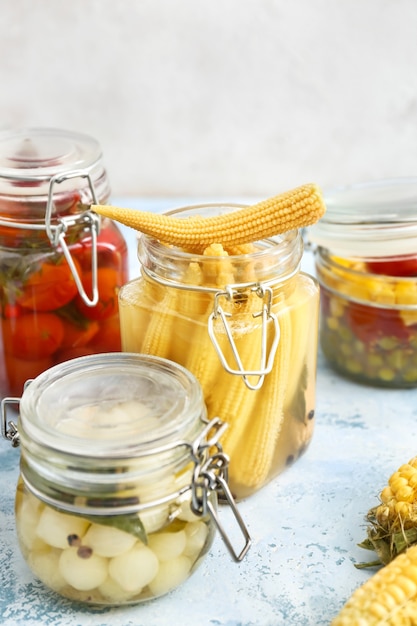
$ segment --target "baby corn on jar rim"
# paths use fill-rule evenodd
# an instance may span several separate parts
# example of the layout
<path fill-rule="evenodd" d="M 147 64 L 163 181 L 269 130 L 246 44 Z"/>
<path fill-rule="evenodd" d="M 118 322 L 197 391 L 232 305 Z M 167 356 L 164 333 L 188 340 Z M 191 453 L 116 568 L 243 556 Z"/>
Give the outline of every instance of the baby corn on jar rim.
<path fill-rule="evenodd" d="M 289 281 L 300 271 L 300 265 L 304 249 L 304 241 L 298 229 L 294 229 L 254 243 L 255 247 L 252 251 L 238 254 L 213 256 L 206 251 L 202 254 L 189 252 L 175 247 L 169 248 L 158 240 L 145 234 L 140 234 L 138 238 L 138 255 L 142 274 L 164 286 L 190 291 L 208 293 L 213 296 L 213 309 L 207 320 L 207 331 L 216 352 L 223 367 L 229 374 L 240 376 L 246 387 L 252 390 L 258 390 L 263 386 L 266 376 L 272 372 L 281 334 L 278 318 L 272 310 L 273 288 Z M 225 313 L 222 305 L 247 296 L 248 292 L 259 297 L 259 311 L 253 314 L 253 319 L 260 318 L 262 330 L 260 359 L 256 369 L 246 369 L 242 362 L 230 328 L 231 313 Z M 224 263 L 237 264 L 241 276 L 249 268 L 255 268 L 256 279 L 253 275 L 249 283 L 240 277 L 238 282 L 227 280 L 216 285 L 197 285 L 189 281 L 183 281 L 191 262 L 217 265 L 219 274 Z M 201 217 L 216 216 L 241 209 L 244 205 L 232 203 L 207 203 L 173 209 L 165 214 L 179 216 L 183 219 L 197 215 Z M 216 321 L 221 329 L 221 336 L 226 335 L 233 357 L 228 360 L 219 342 L 216 331 Z M 267 345 L 268 331 L 272 339 L 268 350 Z M 255 377 L 256 381 L 251 381 L 249 377 Z"/>
<path fill-rule="evenodd" d="M 308 229 L 307 239 L 312 245 L 327 249 L 341 257 L 368 259 L 386 257 L 400 257 L 417 253 L 417 178 L 411 177 L 395 178 L 337 187 L 323 192 L 326 206 L 326 213 L 317 223 Z"/>

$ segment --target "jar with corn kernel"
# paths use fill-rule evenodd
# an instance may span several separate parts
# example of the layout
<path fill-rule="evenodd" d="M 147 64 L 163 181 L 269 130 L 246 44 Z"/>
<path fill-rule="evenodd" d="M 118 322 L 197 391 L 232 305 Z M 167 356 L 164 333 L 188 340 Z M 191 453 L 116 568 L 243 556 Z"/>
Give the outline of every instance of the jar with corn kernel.
<path fill-rule="evenodd" d="M 193 372 L 202 386 L 209 418 L 217 416 L 229 424 L 221 442 L 230 459 L 229 482 L 233 495 L 239 499 L 250 496 L 295 462 L 306 450 L 313 434 L 314 424 L 319 295 L 318 284 L 312 277 L 300 271 L 303 243 L 300 232 L 293 230 L 273 238 L 262 240 L 239 252 L 228 254 L 220 243 L 210 245 L 202 254 L 190 253 L 175 247 L 169 247 L 146 235 L 139 236 L 139 258 L 141 262 L 141 277 L 122 287 L 118 296 L 123 350 L 156 355 L 173 360 Z M 213 204 L 177 209 L 169 214 L 185 219 L 191 216 L 213 216 L 236 210 L 242 206 Z"/>
<path fill-rule="evenodd" d="M 325 194 L 327 210 L 325 217 L 310 229 L 309 238 L 316 247 L 316 269 L 321 288 L 321 308 L 320 341 L 323 352 L 332 366 L 340 373 L 358 382 L 379 386 L 403 388 L 417 386 L 417 179 L 392 179 L 337 189 Z"/>
<path fill-rule="evenodd" d="M 57 365 L 41 374 L 27 386 L 20 400 L 18 424 L 7 418 L 15 399 L 3 402 L 3 434 L 21 449 L 21 469 L 15 507 L 17 534 L 22 553 L 34 575 L 50 588 L 65 597 L 88 604 L 113 605 L 136 603 L 158 597 L 178 586 L 193 573 L 210 549 L 217 526 L 234 558 L 241 561 L 250 545 L 250 539 L 227 485 L 227 459 L 217 441 L 226 425 L 218 419 L 208 422 L 200 386 L 194 377 L 180 366 L 156 357 L 116 353 L 82 357 Z M 220 492 L 231 506 L 243 537 L 242 548 L 234 549 L 217 516 L 217 496 Z"/>
<path fill-rule="evenodd" d="M 0 132 L 0 396 L 21 395 L 25 382 L 57 363 L 79 356 L 94 353 L 120 350 L 120 336 L 117 293 L 120 286 L 127 280 L 128 272 L 127 246 L 118 227 L 109 219 L 101 219 L 89 210 L 92 201 L 106 201 L 110 193 L 109 181 L 104 167 L 101 148 L 95 139 L 82 134 L 47 128 L 28 128 Z"/>

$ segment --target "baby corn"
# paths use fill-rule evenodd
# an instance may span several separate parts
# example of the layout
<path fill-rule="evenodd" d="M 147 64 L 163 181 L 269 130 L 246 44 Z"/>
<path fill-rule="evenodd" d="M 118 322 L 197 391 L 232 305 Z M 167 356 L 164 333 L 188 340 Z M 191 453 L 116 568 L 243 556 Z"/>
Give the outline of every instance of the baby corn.
<path fill-rule="evenodd" d="M 221 243 L 225 249 L 236 249 L 236 247 L 292 230 L 308 226 L 318 221 L 325 211 L 324 201 L 319 187 L 314 184 L 307 184 L 258 203 L 252 206 L 213 217 L 192 217 L 184 218 L 104 205 L 92 205 L 91 209 L 102 216 L 110 218 L 167 244 L 179 247 L 189 252 L 200 253 L 213 243 Z"/>
<path fill-rule="evenodd" d="M 123 334 L 123 349 L 164 356 L 181 364 L 194 374 L 201 384 L 209 418 L 217 416 L 229 424 L 221 442 L 230 459 L 229 476 L 230 487 L 236 498 L 245 497 L 260 487 L 305 448 L 311 434 L 311 421 L 304 428 L 306 401 L 294 403 L 294 397 L 307 395 L 306 385 L 298 389 L 299 383 L 304 381 L 303 372 L 314 370 L 314 359 L 307 365 L 311 315 L 316 319 L 315 309 L 317 300 L 304 296 L 301 277 L 290 286 L 285 280 L 274 290 L 270 304 L 261 289 L 255 288 L 263 271 L 263 258 L 252 259 L 249 255 L 257 250 L 256 241 L 313 224 L 323 215 L 325 209 L 321 193 L 317 185 L 305 185 L 294 190 L 249 207 L 213 217 L 179 217 L 99 205 L 91 207 L 99 214 L 119 221 L 168 246 L 176 246 L 201 257 L 190 257 L 189 267 L 181 266 L 177 285 L 160 284 L 143 270 L 144 282 L 149 284 L 151 314 L 147 320 L 142 313 L 149 305 L 146 289 L 134 298 L 144 327 Z M 257 385 L 266 355 L 271 354 L 272 346 L 277 350 L 272 371 L 267 374 L 261 390 Z M 129 303 L 122 298 L 120 312 L 122 329 L 129 322 Z M 284 427 L 289 432 L 282 463 L 278 458 Z M 280 334 L 273 335 L 275 314 L 279 318 Z M 242 263 L 236 262 L 236 255 L 248 255 Z M 266 265 L 265 274 L 270 281 L 274 276 Z M 271 316 L 266 318 L 267 305 L 271 304 Z M 307 330 L 300 331 L 298 324 L 308 326 Z M 302 432 L 299 446 L 295 434 Z M 295 372 L 297 381 L 290 380 Z"/>
<path fill-rule="evenodd" d="M 266 482 L 272 467 L 278 439 L 284 419 L 283 405 L 289 376 L 291 371 L 289 360 L 292 329 L 290 313 L 284 310 L 279 316 L 280 334 L 280 340 L 276 358 L 276 363 L 273 370 L 266 378 L 261 395 L 257 399 L 257 403 L 253 408 L 246 436 L 242 436 L 240 421 L 241 415 L 238 416 L 234 435 L 239 445 L 239 453 L 235 455 L 230 466 L 230 478 L 240 485 L 240 490 L 255 489 Z"/>

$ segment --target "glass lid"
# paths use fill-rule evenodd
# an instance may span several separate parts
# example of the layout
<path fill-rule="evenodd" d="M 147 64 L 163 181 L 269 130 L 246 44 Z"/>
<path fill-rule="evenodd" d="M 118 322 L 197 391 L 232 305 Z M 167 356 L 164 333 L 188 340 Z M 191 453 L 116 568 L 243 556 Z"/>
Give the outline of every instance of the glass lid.
<path fill-rule="evenodd" d="M 95 165 L 102 157 L 101 149 L 97 141 L 89 136 L 51 128 L 26 128 L 17 130 L 4 131 L 0 132 L 0 176 L 6 178 L 22 177 L 42 179 L 73 169 L 89 168 Z"/>
<path fill-rule="evenodd" d="M 95 186 L 97 195 L 101 198 L 106 198 L 109 192 L 107 178 L 102 159 L 102 151 L 99 143 L 91 136 L 53 128 L 24 128 L 0 131 L 0 196 L 7 200 L 7 208 L 13 202 L 18 202 L 23 198 L 27 201 L 45 201 L 48 195 L 51 178 L 60 177 L 60 183 L 55 190 L 57 194 L 88 187 L 87 181 L 83 178 L 71 176 L 67 178 L 68 173 L 81 172 L 88 174 Z"/>
<path fill-rule="evenodd" d="M 324 198 L 326 206 L 326 213 L 320 221 L 308 230 L 308 240 L 315 245 L 325 248 L 340 256 L 370 258 L 415 254 L 417 250 L 417 178 L 396 178 L 324 190 Z"/>
<path fill-rule="evenodd" d="M 32 442 L 40 444 L 54 450 L 83 456 L 115 458 L 185 438 L 198 424 L 203 411 L 202 391 L 195 378 L 181 366 L 161 358 L 127 353 L 110 353 L 81 357 L 53 367 L 34 379 L 26 388 L 20 401 L 19 431 L 23 443 L 30 447 Z"/>

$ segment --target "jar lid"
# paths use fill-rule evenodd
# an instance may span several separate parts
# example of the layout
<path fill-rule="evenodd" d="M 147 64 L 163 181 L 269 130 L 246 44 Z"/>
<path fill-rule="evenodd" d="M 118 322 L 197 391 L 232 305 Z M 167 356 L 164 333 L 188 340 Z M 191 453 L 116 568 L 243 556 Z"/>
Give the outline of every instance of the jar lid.
<path fill-rule="evenodd" d="M 49 182 L 52 177 L 80 170 L 89 174 L 94 182 L 103 178 L 104 172 L 101 147 L 95 139 L 87 135 L 51 128 L 25 128 L 14 130 L 8 130 L 0 132 L 0 194 L 20 195 L 47 195 L 49 188 Z M 75 182 L 70 180 L 59 186 L 62 190 L 81 186 L 78 178 Z M 84 180 L 82 187 L 86 185 Z"/>
<path fill-rule="evenodd" d="M 324 191 L 324 198 L 326 206 L 326 214 L 308 230 L 308 240 L 315 245 L 325 248 L 340 256 L 350 257 L 373 258 L 413 254 L 417 253 L 417 178 L 396 178 L 341 187 Z"/>
<path fill-rule="evenodd" d="M 39 446 L 68 454 L 93 458 L 125 458 L 150 449 L 195 436 L 196 423 L 201 430 L 200 418 L 205 416 L 205 408 L 201 388 L 194 376 L 181 366 L 161 358 L 130 353 L 109 353 L 80 357 L 55 366 L 42 373 L 27 386 L 20 401 L 19 431 L 23 445 L 28 448 Z"/>

